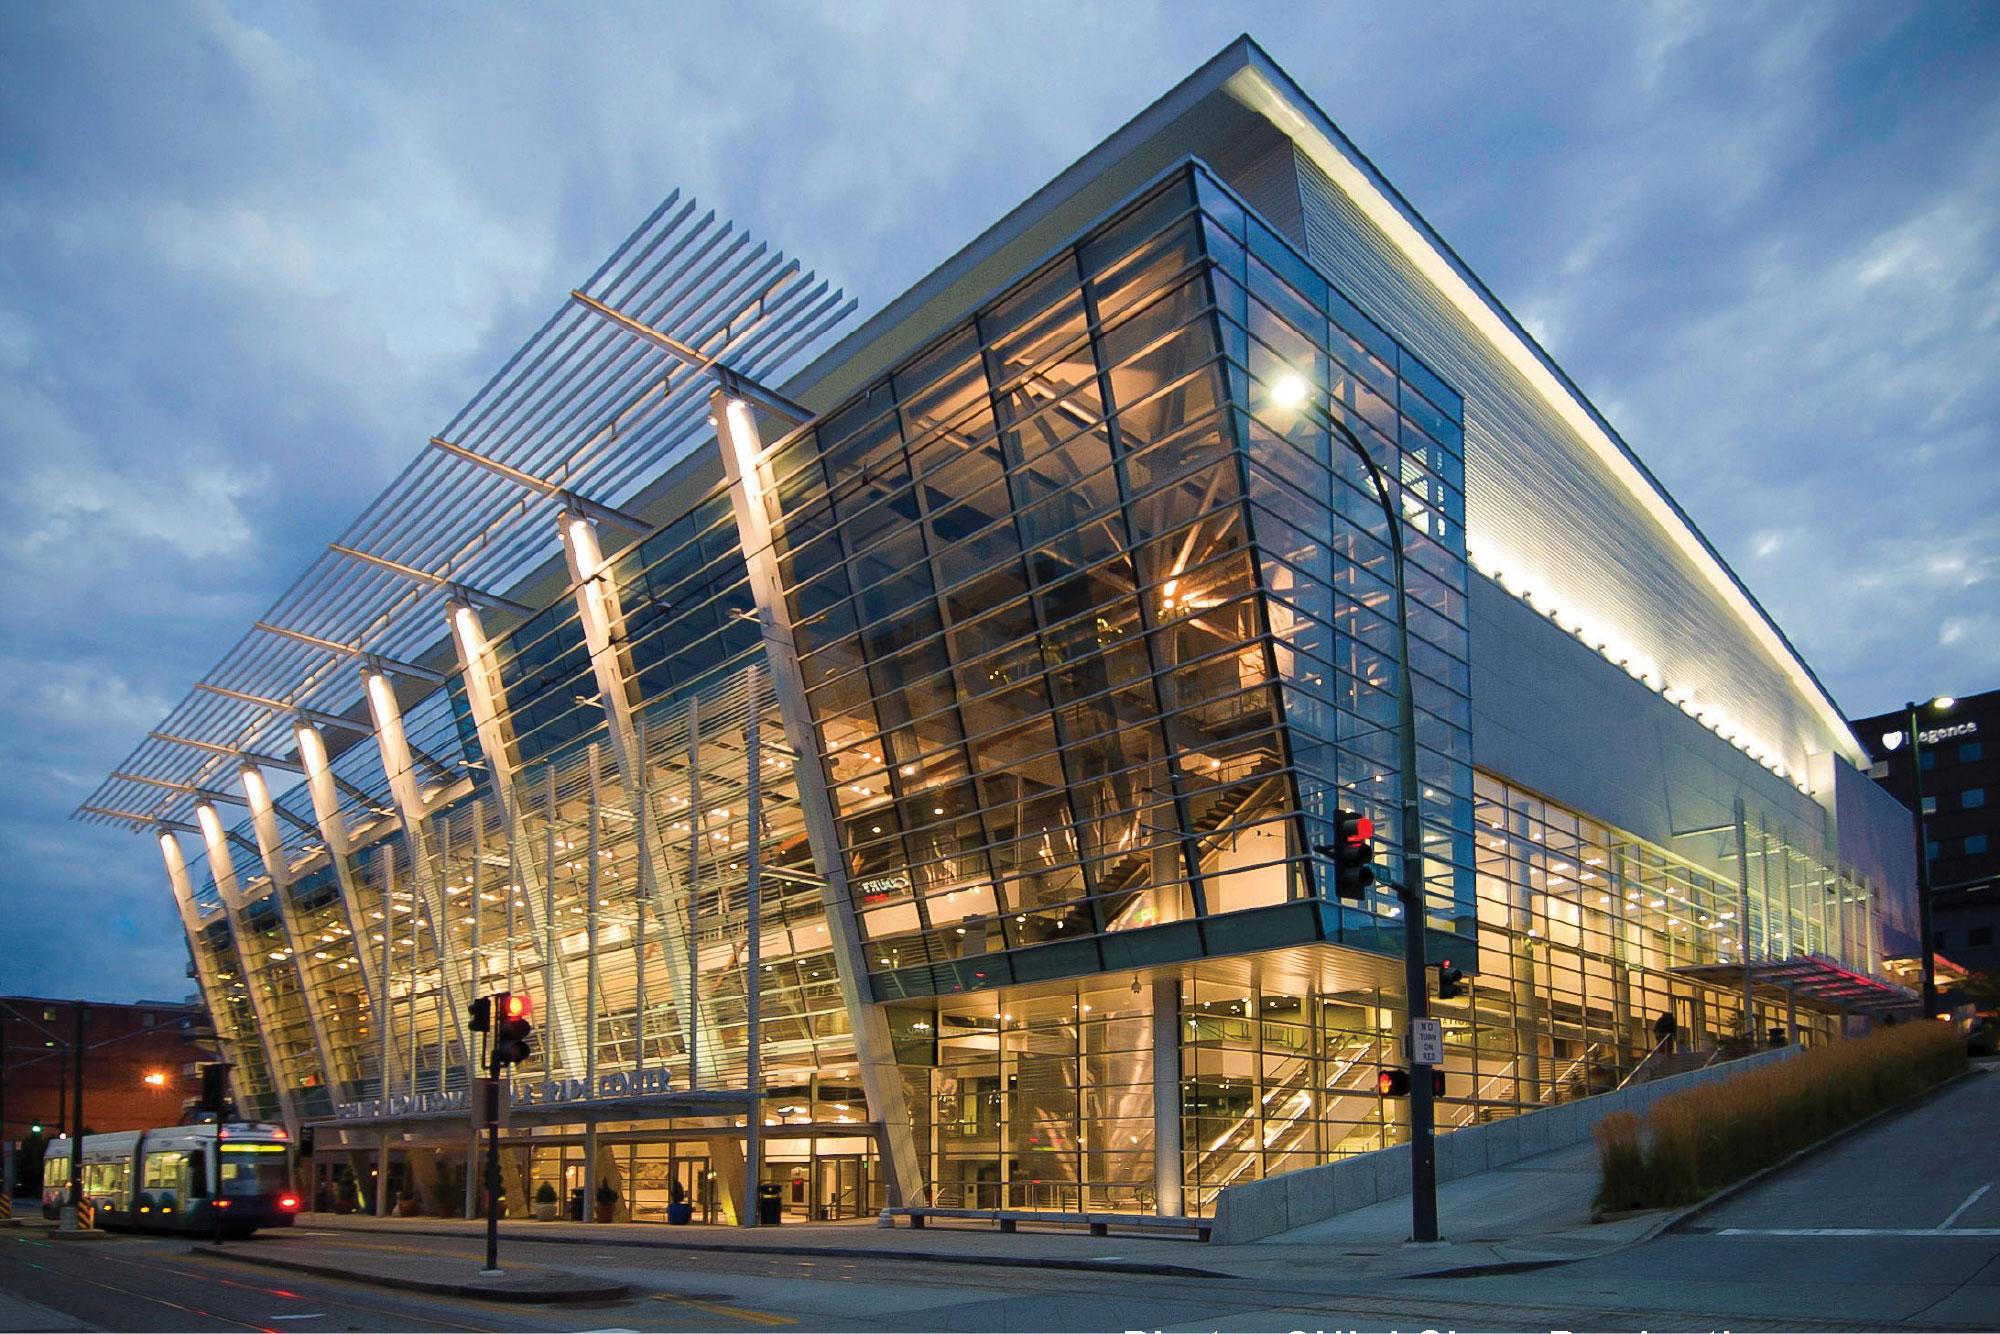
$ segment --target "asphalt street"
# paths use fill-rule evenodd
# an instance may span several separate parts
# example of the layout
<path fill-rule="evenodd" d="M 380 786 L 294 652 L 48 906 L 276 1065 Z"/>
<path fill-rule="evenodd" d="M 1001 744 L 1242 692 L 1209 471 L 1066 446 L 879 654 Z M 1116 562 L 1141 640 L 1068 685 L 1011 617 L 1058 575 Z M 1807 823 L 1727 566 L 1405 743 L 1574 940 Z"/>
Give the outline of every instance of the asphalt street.
<path fill-rule="evenodd" d="M 0 1328 L 92 1328 L 116 1330 L 813 1329 L 1061 1330 L 1992 1329 L 2000 1325 L 2000 1143 L 1991 1130 L 2000 1111 L 2000 1077 L 1978 1073 L 1921 1105 L 1878 1123 L 1650 1242 L 1592 1259 L 1528 1271 L 1448 1278 L 1364 1278 L 1341 1247 L 1288 1248 L 1253 1274 L 1242 1268 L 1259 1248 L 1221 1249 L 1237 1275 L 1205 1278 L 1076 1272 L 1019 1265 L 959 1266 L 904 1259 L 677 1251 L 669 1248 L 607 1247 L 509 1239 L 506 1260 L 630 1282 L 631 1298 L 588 1306 L 530 1307 L 420 1295 L 188 1254 L 188 1243 L 147 1239 L 58 1244 L 26 1232 L 0 1233 L 0 1294 L 40 1304 L 23 1312 L 0 1303 Z M 476 1237 L 364 1235 L 301 1227 L 262 1248 L 307 1246 L 323 1262 L 344 1253 L 453 1273 L 475 1268 Z M 1119 1253 L 1144 1259 L 1147 1241 L 1123 1240 Z M 1078 1238 L 1079 1254 L 1104 1252 L 1105 1242 Z"/>

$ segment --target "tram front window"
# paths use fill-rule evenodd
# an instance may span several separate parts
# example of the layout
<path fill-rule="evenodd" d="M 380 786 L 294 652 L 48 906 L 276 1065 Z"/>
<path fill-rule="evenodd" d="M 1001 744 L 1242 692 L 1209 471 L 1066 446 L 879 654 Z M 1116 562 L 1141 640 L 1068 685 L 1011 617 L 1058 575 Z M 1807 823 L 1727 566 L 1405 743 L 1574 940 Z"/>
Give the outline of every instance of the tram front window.
<path fill-rule="evenodd" d="M 251 1196 L 280 1194 L 289 1188 L 289 1174 L 282 1154 L 271 1155 L 240 1153 L 225 1149 L 220 1161 L 220 1193 L 226 1196 Z"/>

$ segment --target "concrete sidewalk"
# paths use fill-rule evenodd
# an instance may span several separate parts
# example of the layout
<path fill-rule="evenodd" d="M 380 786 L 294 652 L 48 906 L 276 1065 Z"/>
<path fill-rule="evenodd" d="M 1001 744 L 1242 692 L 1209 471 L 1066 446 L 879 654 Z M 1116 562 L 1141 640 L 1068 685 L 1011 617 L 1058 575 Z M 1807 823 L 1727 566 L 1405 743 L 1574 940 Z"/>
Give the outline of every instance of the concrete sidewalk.
<path fill-rule="evenodd" d="M 1594 1145 L 1577 1145 L 1452 1182 L 1440 1188 L 1440 1216 L 1446 1241 L 1435 1246 L 1411 1247 L 1407 1194 L 1253 1243 L 1228 1247 L 1187 1238 L 1140 1235 L 1089 1236 L 1087 1230 L 1030 1227 L 1006 1235 L 986 1226 L 933 1223 L 923 1229 L 879 1228 L 872 1219 L 749 1229 L 723 1226 L 502 1221 L 502 1237 L 525 1242 L 957 1264 L 1030 1266 L 1116 1273 L 1227 1279 L 1292 1278 L 1307 1273 L 1358 1279 L 1525 1269 L 1599 1255 L 1643 1239 L 1667 1219 L 1665 1210 L 1596 1225 L 1589 1220 L 1598 1177 Z M 477 1220 L 305 1215 L 298 1226 L 316 1231 L 477 1238 L 485 1226 Z"/>
<path fill-rule="evenodd" d="M 871 1220 L 749 1228 L 698 1225 L 594 1224 L 503 1219 L 500 1229 L 503 1240 L 547 1244 L 979 1265 L 1008 1265 L 1181 1277 L 1228 1277 L 1227 1267 L 1215 1263 L 1225 1252 L 1191 1239 L 1132 1236 L 1091 1237 L 1085 1228 L 1024 1230 L 1007 1235 L 991 1228 L 933 1223 L 923 1229 L 879 1227 Z M 481 1220 L 301 1214 L 298 1227 L 317 1232 L 391 1236 L 416 1235 L 477 1239 L 485 1233 Z"/>
<path fill-rule="evenodd" d="M 191 1254 L 406 1291 L 513 1303 L 562 1304 L 619 1300 L 630 1293 L 629 1284 L 534 1266 L 508 1263 L 500 1275 L 481 1274 L 482 1257 L 324 1244 L 321 1238 L 270 1234 L 254 1243 L 192 1246 Z"/>

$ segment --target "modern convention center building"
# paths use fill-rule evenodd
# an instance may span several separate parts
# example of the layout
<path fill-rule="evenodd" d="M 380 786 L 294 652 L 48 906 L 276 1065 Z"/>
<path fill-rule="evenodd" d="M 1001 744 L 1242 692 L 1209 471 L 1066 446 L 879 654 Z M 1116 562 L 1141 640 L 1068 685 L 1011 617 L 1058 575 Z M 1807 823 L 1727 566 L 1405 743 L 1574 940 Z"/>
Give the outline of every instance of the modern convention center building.
<path fill-rule="evenodd" d="M 1613 1089 L 1645 1064 L 1755 1040 L 1821 1041 L 1913 1002 L 1914 874 L 1909 815 L 1866 777 L 1867 755 L 1785 635 L 1580 389 L 1369 161 L 1260 48 L 1240 39 L 865 321 L 827 284 L 683 198 L 669 198 L 427 444 L 393 483 L 99 787 L 78 813 L 154 837 L 247 1114 L 310 1130 L 321 1202 L 456 1210 L 470 1203 L 468 1085 L 481 1066 L 467 1003 L 502 990 L 533 997 L 535 1053 L 514 1071 L 501 1162 L 509 1212 L 607 1199 L 609 1217 L 747 1219 L 752 1183 L 787 1218 L 834 1219 L 905 1205 L 1207 1218 L 1229 1188 L 1406 1138 L 1408 1101 L 1377 1093 L 1406 1029 L 1400 884 L 1421 885 L 1429 952 L 1468 974 L 1464 995 L 1432 1003 L 1446 1038 L 1441 1132 Z M 1325 847 L 1344 808 L 1375 820 L 1381 884 L 1342 900 Z M 1402 856 L 1397 684 L 1414 682 L 1420 856 Z M 1406 546 L 1408 662 L 1398 653 L 1393 554 L 1377 471 Z"/>

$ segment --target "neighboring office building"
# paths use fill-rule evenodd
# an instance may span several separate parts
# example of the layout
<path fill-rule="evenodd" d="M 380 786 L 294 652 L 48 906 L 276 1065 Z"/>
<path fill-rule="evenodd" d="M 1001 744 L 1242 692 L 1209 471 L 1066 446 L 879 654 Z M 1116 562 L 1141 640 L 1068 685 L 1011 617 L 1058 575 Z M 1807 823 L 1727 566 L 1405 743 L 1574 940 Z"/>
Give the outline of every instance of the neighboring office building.
<path fill-rule="evenodd" d="M 1922 783 L 1933 888 L 1933 947 L 1955 963 L 1972 970 L 2000 969 L 2000 690 L 1955 700 L 1944 712 L 1921 708 L 1918 745 L 1909 743 L 1907 715 L 1901 710 L 1855 721 L 1854 730 L 1873 760 L 1872 774 L 1907 807 L 1915 808 L 1913 753 L 1922 755 Z"/>
<path fill-rule="evenodd" d="M 84 1120 L 91 1131 L 108 1132 L 179 1123 L 184 1099 L 198 1092 L 197 1064 L 212 1057 L 203 1040 L 208 1031 L 207 1015 L 198 1003 L 143 1001 L 129 1004 L 92 1001 L 85 1004 Z M 48 1139 L 67 1129 L 74 1075 L 75 1001 L 0 995 L 0 1065 L 4 1065 L 4 1119 L 0 1121 L 0 1140 L 12 1148 L 31 1138 L 32 1128 L 39 1124 Z"/>
<path fill-rule="evenodd" d="M 770 394 L 730 374 L 772 379 L 837 302 L 706 231 L 673 199 L 582 289 L 631 323 L 568 306 L 92 797 L 79 814 L 155 833 L 249 1110 L 330 1124 L 320 1142 L 450 1208 L 465 1166 L 466 999 L 508 987 L 537 996 L 541 1057 L 523 1070 L 503 1165 L 513 1210 L 540 1185 L 619 1188 L 621 1212 L 742 1208 L 746 1154 L 799 1214 L 870 1214 L 886 1195 L 968 1205 L 1206 1214 L 1227 1185 L 1398 1141 L 1406 1108 L 1373 1092 L 1404 1028 L 1397 899 L 1337 902 L 1317 846 L 1341 806 L 1374 816 L 1387 879 L 1396 877 L 1394 705 L 1385 533 L 1364 473 L 1330 427 L 1346 424 L 1393 479 L 1409 539 L 1431 953 L 1474 973 L 1468 997 L 1440 1005 L 1449 1044 L 1444 1129 L 1608 1088 L 1644 1061 L 1663 1011 L 1695 1045 L 1792 1023 L 1814 1040 L 1913 999 L 1888 970 L 1914 951 L 1911 841 L 1834 704 L 1740 583 L 1559 369 L 1268 56 L 1239 41 Z M 741 1124 L 752 1082 L 764 1093 L 758 1136 Z M 249 805 L 233 831 L 215 801 Z"/>

